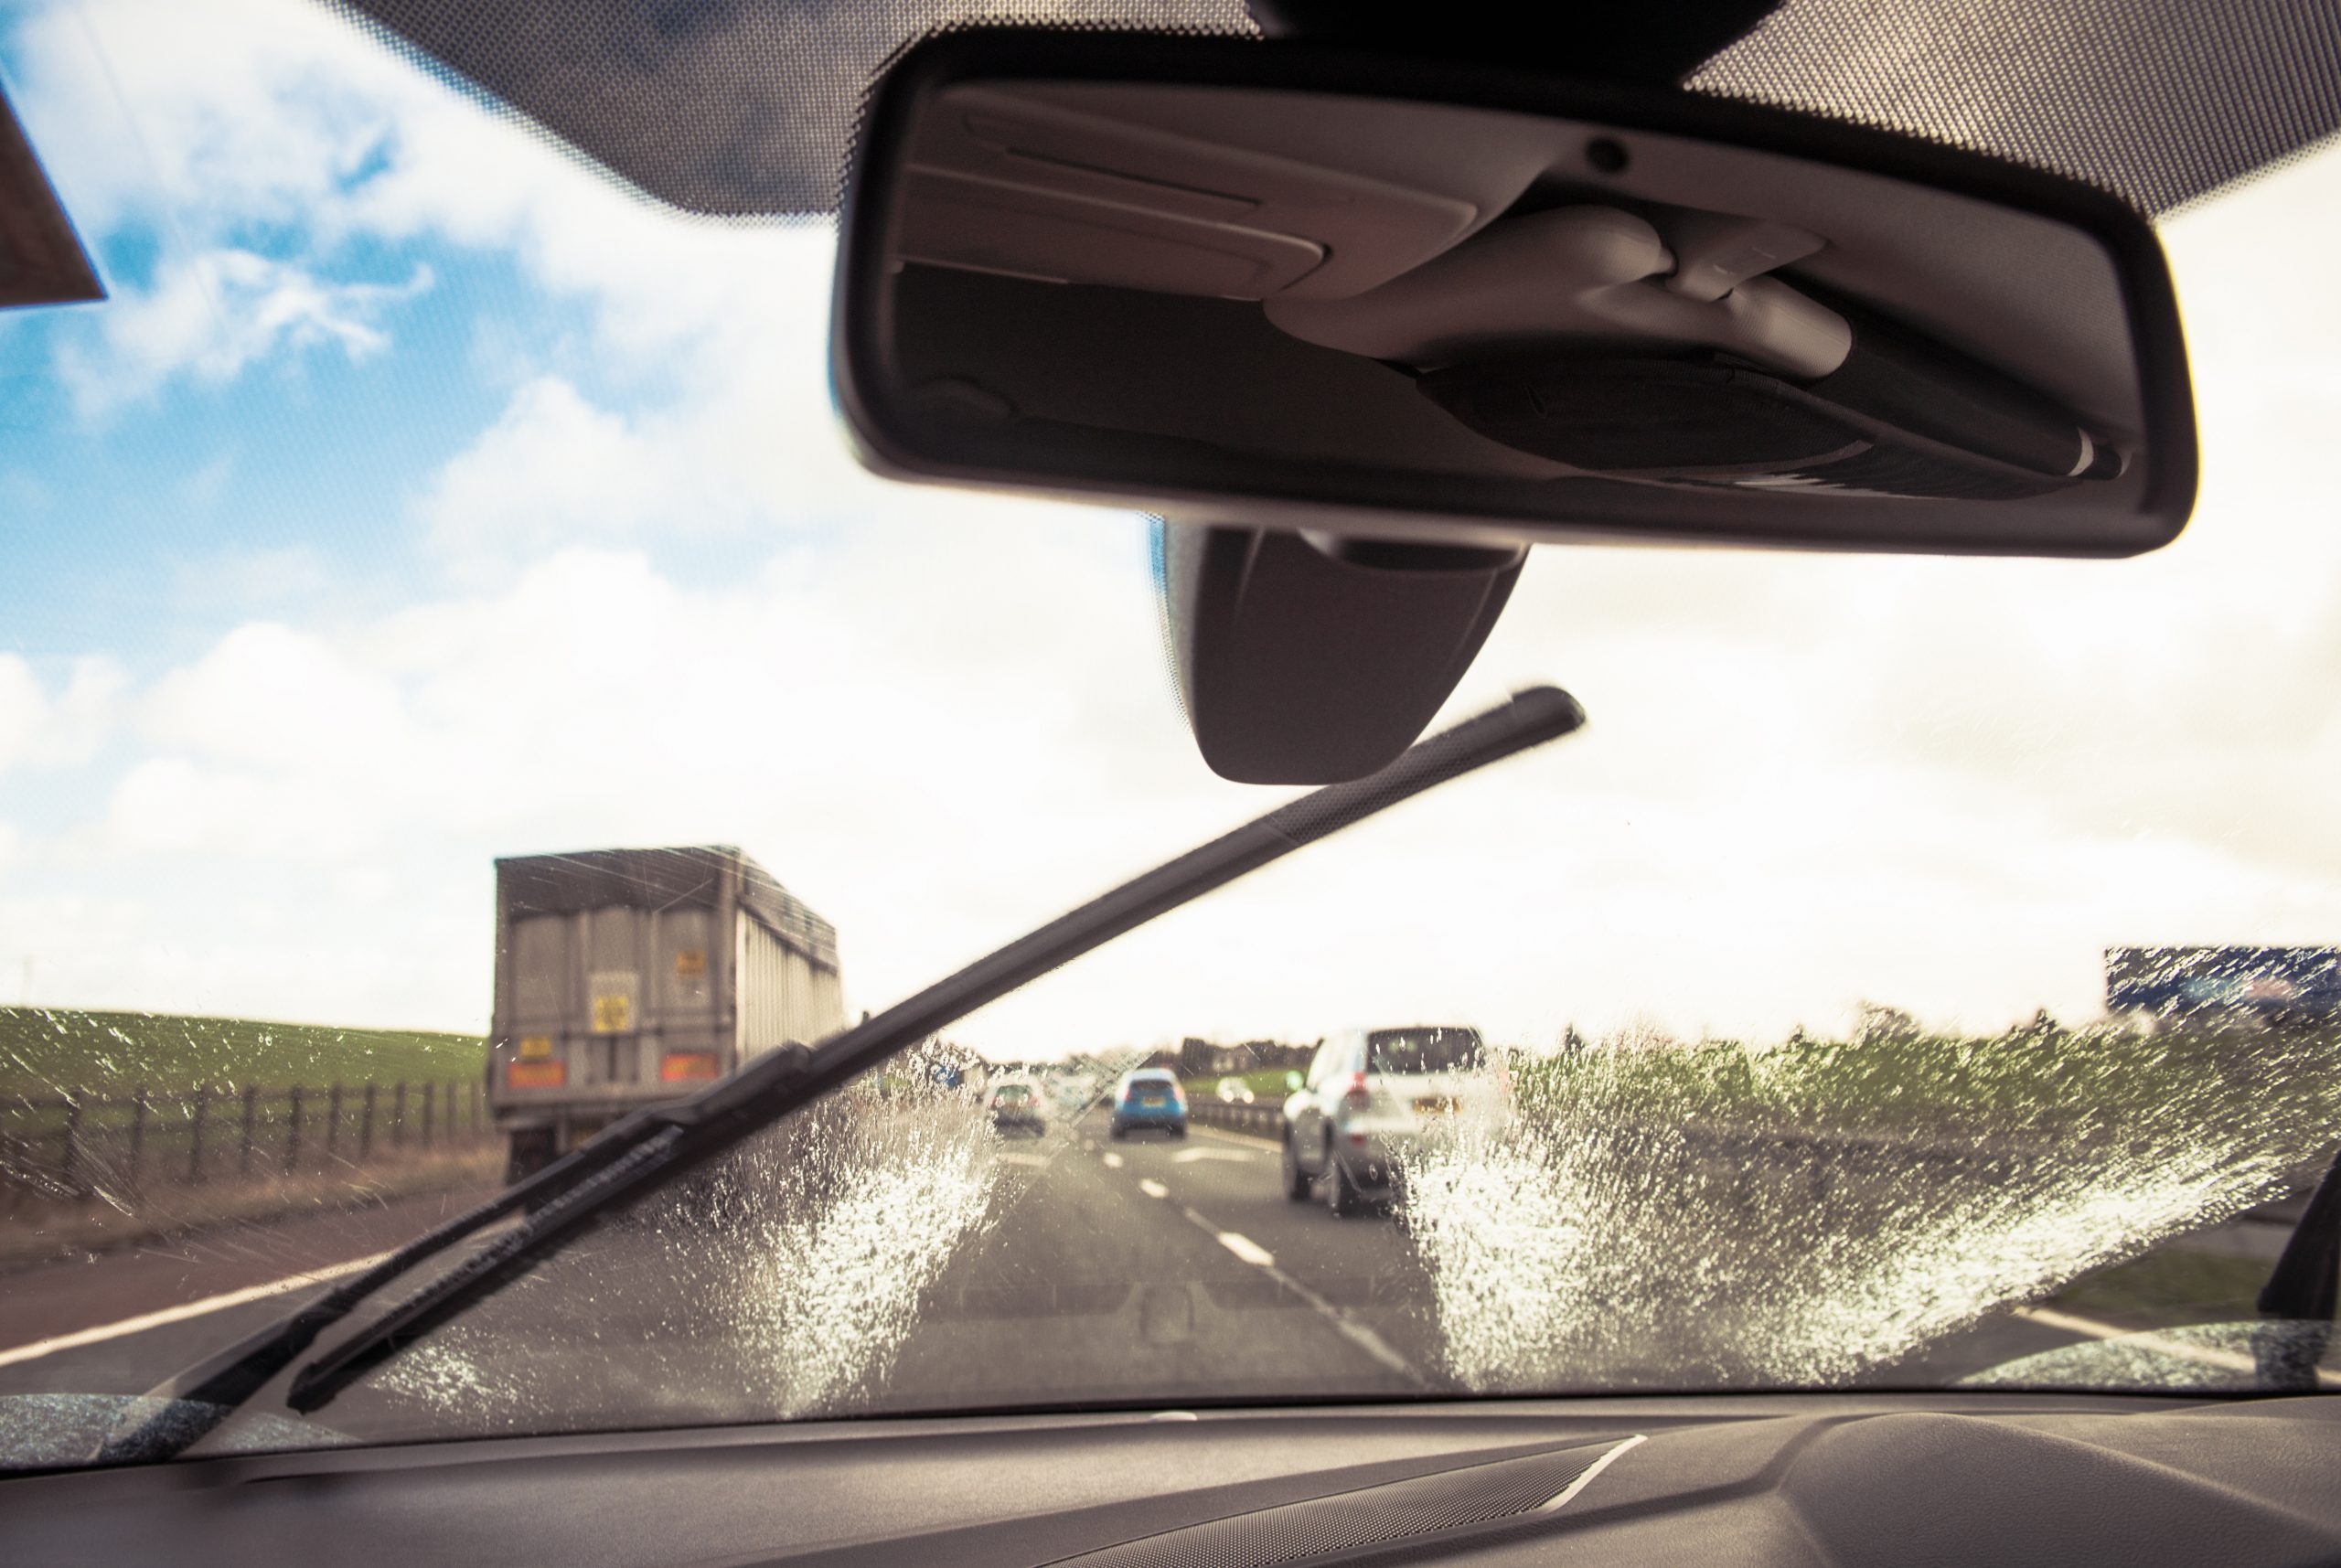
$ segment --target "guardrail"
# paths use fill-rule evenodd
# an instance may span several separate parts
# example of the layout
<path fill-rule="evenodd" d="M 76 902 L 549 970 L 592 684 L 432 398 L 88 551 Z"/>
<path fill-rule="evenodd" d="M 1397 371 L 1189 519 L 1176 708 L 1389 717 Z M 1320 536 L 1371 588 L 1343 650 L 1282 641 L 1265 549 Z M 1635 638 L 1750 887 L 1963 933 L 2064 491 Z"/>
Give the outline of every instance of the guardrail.
<path fill-rule="evenodd" d="M 1283 1115 L 1281 1104 L 1256 1101 L 1250 1104 L 1194 1097 L 1190 1099 L 1189 1120 L 1201 1124 L 1277 1139 L 1281 1136 Z"/>
<path fill-rule="evenodd" d="M 108 1195 L 132 1196 L 156 1186 L 190 1187 L 223 1179 L 255 1179 L 330 1169 L 348 1169 L 427 1152 L 484 1143 L 495 1136 L 478 1080 L 204 1089 L 182 1093 L 87 1093 L 0 1098 L 0 1190 L 13 1206 L 26 1198 L 55 1201 Z"/>

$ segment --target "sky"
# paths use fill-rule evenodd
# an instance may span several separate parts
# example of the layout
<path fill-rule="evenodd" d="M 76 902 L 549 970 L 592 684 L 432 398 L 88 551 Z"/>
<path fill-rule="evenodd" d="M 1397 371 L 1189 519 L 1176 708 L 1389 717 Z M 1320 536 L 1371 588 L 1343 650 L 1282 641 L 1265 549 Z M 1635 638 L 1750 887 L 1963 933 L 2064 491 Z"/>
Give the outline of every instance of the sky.
<path fill-rule="evenodd" d="M 832 236 L 825 224 L 714 224 L 660 208 L 303 0 L 0 5 L 0 72 L 109 283 L 106 304 L 0 317 L 0 1001 L 481 1030 L 488 1015 L 495 857 L 624 844 L 738 843 L 839 927 L 850 1005 L 873 1008 L 1282 796 L 1215 780 L 1193 752 L 1164 669 L 1142 520 L 1126 513 L 896 485 L 858 468 L 830 406 L 824 359 Z M 2319 463 L 2341 421 L 2341 299 L 2304 284 L 2299 257 L 2341 250 L 2341 155 L 2328 150 L 2171 219 L 2163 229 L 2188 325 L 2205 454 L 2201 505 L 2180 542 L 2134 562 L 1974 561 L 1619 548 L 1541 549 L 1447 717 L 1540 681 L 1572 689 L 1592 716 L 1582 734 L 1430 795 L 1172 916 L 988 1009 L 955 1033 L 998 1054 L 1032 1055 L 1201 1035 L 1304 1039 L 1360 1022 L 1469 1020 L 1523 1044 L 1631 1025 L 1756 1038 L 1840 1025 L 1866 998 L 1962 1028 L 2097 1012 L 2108 944 L 2341 941 L 2341 528 Z"/>

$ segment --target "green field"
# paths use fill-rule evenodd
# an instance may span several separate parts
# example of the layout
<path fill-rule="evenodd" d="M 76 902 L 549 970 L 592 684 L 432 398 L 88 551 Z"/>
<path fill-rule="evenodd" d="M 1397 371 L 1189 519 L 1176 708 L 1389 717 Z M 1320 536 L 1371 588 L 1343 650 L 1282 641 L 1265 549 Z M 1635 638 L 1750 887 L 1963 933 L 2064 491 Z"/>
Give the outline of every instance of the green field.
<path fill-rule="evenodd" d="M 479 1037 L 410 1030 L 372 1029 L 178 1016 L 0 1007 L 0 1093 L 37 1096 L 61 1090 L 112 1092 L 145 1087 L 159 1094 L 245 1084 L 282 1085 L 469 1080 L 480 1074 L 485 1044 Z"/>
<path fill-rule="evenodd" d="M 2325 1147 L 2317 1131 L 2341 1121 L 2341 1040 L 2331 1031 L 2273 1032 L 2249 1026 L 2172 1028 L 2148 1033 L 2112 1024 L 2069 1030 L 2044 1022 L 1994 1037 L 1953 1037 L 1895 1028 L 1845 1041 L 1797 1036 L 1780 1043 L 1750 1046 L 1733 1041 L 1667 1042 L 1662 1049 L 1594 1049 L 1552 1056 L 1513 1058 L 1523 1112 L 1559 1125 L 1612 1121 L 1716 1123 L 1744 1126 L 1918 1136 L 2026 1136 L 2046 1144 L 2070 1138 L 2176 1137 L 2189 1127 L 2216 1135 L 2297 1124 L 2304 1148 Z"/>
<path fill-rule="evenodd" d="M 2250 1321 L 2258 1316 L 2257 1295 L 2268 1279 L 2272 1264 L 2262 1259 L 2216 1254 L 2169 1247 L 2083 1278 L 2065 1287 L 2052 1301 L 2056 1307 L 2100 1317 L 2124 1327 L 2146 1327 L 2179 1323 Z"/>
<path fill-rule="evenodd" d="M 1287 1069 L 1271 1069 L 1228 1075 L 1238 1079 L 1254 1090 L 1257 1102 L 1282 1104 L 1288 1092 L 1286 1083 Z M 1220 1075 L 1183 1079 L 1182 1083 L 1191 1101 L 1217 1098 L 1218 1086 L 1223 1080 Z"/>

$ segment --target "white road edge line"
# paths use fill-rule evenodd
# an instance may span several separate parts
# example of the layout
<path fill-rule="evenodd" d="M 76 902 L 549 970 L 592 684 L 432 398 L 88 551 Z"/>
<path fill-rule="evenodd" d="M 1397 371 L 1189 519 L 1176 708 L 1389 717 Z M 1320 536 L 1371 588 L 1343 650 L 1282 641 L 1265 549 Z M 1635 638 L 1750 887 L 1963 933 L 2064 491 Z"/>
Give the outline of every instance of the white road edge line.
<path fill-rule="evenodd" d="M 1331 1324 L 1336 1330 L 1376 1361 L 1426 1391 L 1438 1392 L 1440 1387 L 1372 1330 L 1352 1319 L 1341 1309 L 1273 1264 L 1273 1256 L 1263 1252 L 1267 1263 L 1255 1263 L 1264 1273 Z M 1181 1213 L 1191 1222 L 1226 1244 L 1226 1237 L 1234 1232 L 1223 1232 L 1209 1218 L 1192 1207 L 1182 1206 Z"/>
<path fill-rule="evenodd" d="M 2255 1360 L 2236 1352 L 2190 1345 L 2157 1333 L 2137 1331 L 2051 1308 L 2018 1307 L 2014 1316 L 2042 1326 L 2100 1339 L 2124 1339 L 2143 1349 L 2225 1371 L 2257 1371 Z M 2341 1373 L 2329 1369 L 2318 1369 L 2317 1380 L 2325 1386 L 2341 1388 Z"/>
<path fill-rule="evenodd" d="M 341 1264 L 121 1320 L 0 1350 L 0 1367 L 16 1364 L 56 1353 L 168 1325 L 357 1274 L 387 1259 L 392 1253 L 384 1252 Z"/>
<path fill-rule="evenodd" d="M 1138 1184 L 1140 1190 L 1149 1196 L 1159 1200 L 1168 1198 L 1169 1189 L 1162 1183 L 1152 1179 L 1142 1179 Z"/>
<path fill-rule="evenodd" d="M 1216 1239 L 1223 1247 L 1245 1263 L 1264 1268 L 1273 1268 L 1275 1264 L 1274 1255 L 1241 1233 L 1223 1231 L 1214 1232 Z"/>
<path fill-rule="evenodd" d="M 1618 1444 L 1598 1458 L 1558 1494 L 1539 1506 L 1537 1511 L 1551 1512 L 1563 1508 L 1582 1491 L 1607 1467 L 1629 1450 L 1646 1441 L 1646 1435 L 1635 1435 Z"/>

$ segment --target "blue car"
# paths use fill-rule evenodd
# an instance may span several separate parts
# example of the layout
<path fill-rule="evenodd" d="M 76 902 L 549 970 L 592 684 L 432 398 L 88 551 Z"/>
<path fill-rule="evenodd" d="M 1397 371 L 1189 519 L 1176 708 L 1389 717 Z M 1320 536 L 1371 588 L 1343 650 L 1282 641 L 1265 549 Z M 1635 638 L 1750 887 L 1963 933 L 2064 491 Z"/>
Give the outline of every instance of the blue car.
<path fill-rule="evenodd" d="M 1119 1140 L 1134 1130 L 1152 1128 L 1183 1138 L 1187 1134 L 1187 1107 L 1184 1094 L 1174 1074 L 1164 1069 L 1141 1069 L 1127 1074 L 1117 1085 L 1111 1105 L 1110 1136 Z"/>

